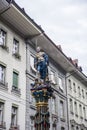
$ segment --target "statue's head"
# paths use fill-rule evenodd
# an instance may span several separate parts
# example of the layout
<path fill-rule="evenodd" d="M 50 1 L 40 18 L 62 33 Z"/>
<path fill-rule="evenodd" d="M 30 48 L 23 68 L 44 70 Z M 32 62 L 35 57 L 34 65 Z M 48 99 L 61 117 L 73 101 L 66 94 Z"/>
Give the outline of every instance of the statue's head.
<path fill-rule="evenodd" d="M 38 46 L 36 49 L 37 52 L 40 52 L 41 50 L 42 49 Z"/>

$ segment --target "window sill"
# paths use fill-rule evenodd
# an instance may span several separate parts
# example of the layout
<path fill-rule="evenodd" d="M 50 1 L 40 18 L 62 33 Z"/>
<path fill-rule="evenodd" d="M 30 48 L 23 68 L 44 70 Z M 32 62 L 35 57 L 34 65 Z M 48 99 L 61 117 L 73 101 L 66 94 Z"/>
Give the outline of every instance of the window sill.
<path fill-rule="evenodd" d="M 8 83 L 2 82 L 0 80 L 0 89 L 7 90 L 8 90 Z"/>
<path fill-rule="evenodd" d="M 11 125 L 9 130 L 19 130 L 19 126 L 17 125 Z"/>
<path fill-rule="evenodd" d="M 64 122 L 66 121 L 64 117 L 60 118 L 61 121 Z"/>
<path fill-rule="evenodd" d="M 71 114 L 74 115 L 74 112 L 70 111 Z"/>
<path fill-rule="evenodd" d="M 8 52 L 9 52 L 9 48 L 5 45 L 0 45 L 0 47 Z"/>
<path fill-rule="evenodd" d="M 14 86 L 12 86 L 12 88 L 11 92 L 16 95 L 19 96 L 21 95 L 21 90 L 18 88 Z"/>
<path fill-rule="evenodd" d="M 18 59 L 21 60 L 21 57 L 19 53 L 14 53 L 13 56 Z"/>
<path fill-rule="evenodd" d="M 78 114 L 75 114 L 76 117 L 78 117 Z"/>
<path fill-rule="evenodd" d="M 81 119 L 84 119 L 82 118 L 84 117 L 80 116 Z"/>
<path fill-rule="evenodd" d="M 36 108 L 35 104 L 30 104 L 30 108 L 36 110 Z"/>

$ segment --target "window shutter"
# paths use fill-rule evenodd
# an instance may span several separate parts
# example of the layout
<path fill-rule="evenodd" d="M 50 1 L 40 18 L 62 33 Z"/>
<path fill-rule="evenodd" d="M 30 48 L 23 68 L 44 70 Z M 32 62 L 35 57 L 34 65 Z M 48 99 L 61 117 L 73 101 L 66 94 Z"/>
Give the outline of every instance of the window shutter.
<path fill-rule="evenodd" d="M 18 87 L 18 74 L 14 72 L 13 73 L 13 86 Z"/>

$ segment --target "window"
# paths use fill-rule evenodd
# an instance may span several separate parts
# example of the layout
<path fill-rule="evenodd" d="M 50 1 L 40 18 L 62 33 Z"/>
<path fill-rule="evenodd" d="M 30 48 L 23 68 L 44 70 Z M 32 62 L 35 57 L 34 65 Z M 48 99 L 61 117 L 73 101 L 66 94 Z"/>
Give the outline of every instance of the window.
<path fill-rule="evenodd" d="M 17 116 L 18 108 L 14 106 L 12 106 L 12 107 L 11 120 L 11 126 L 17 126 Z"/>
<path fill-rule="evenodd" d="M 73 84 L 73 89 L 76 94 L 76 86 L 74 82 Z"/>
<path fill-rule="evenodd" d="M 3 121 L 4 111 L 4 103 L 0 102 L 0 125 Z"/>
<path fill-rule="evenodd" d="M 86 93 L 86 100 L 87 98 L 87 91 Z"/>
<path fill-rule="evenodd" d="M 78 92 L 79 98 L 81 96 L 80 89 L 79 85 L 78 87 Z"/>
<path fill-rule="evenodd" d="M 59 77 L 59 85 L 60 89 L 64 90 L 63 89 L 63 85 L 62 78 Z"/>
<path fill-rule="evenodd" d="M 52 130 L 57 130 L 56 124 L 55 126 L 53 126 Z"/>
<path fill-rule="evenodd" d="M 52 71 L 50 72 L 51 76 L 51 82 L 54 84 L 56 84 L 55 79 L 55 72 Z"/>
<path fill-rule="evenodd" d="M 75 126 L 71 125 L 71 130 L 74 130 L 74 127 Z"/>
<path fill-rule="evenodd" d="M 36 69 L 34 67 L 34 58 L 31 54 L 30 57 L 30 66 L 33 74 L 33 71 L 35 75 L 36 73 Z"/>
<path fill-rule="evenodd" d="M 82 96 L 84 99 L 84 90 L 82 88 Z"/>
<path fill-rule="evenodd" d="M 65 128 L 63 127 L 61 127 L 61 130 L 65 130 Z"/>
<path fill-rule="evenodd" d="M 71 98 L 70 100 L 70 111 L 72 114 L 73 110 L 73 102 Z"/>
<path fill-rule="evenodd" d="M 35 130 L 34 125 L 34 120 L 32 115 L 30 118 L 30 130 Z"/>
<path fill-rule="evenodd" d="M 64 118 L 64 105 L 63 101 L 60 101 L 60 117 L 63 118 Z"/>
<path fill-rule="evenodd" d="M 52 98 L 52 113 L 55 114 L 56 110 L 56 102 L 55 98 Z"/>
<path fill-rule="evenodd" d="M 18 88 L 18 73 L 14 72 L 13 73 L 13 86 L 14 88 Z"/>
<path fill-rule="evenodd" d="M 34 106 L 35 104 L 35 99 L 34 98 L 30 93 L 29 98 L 30 104 L 31 102 Z"/>
<path fill-rule="evenodd" d="M 84 106 L 83 109 L 84 119 L 86 119 L 86 110 Z"/>
<path fill-rule="evenodd" d="M 76 130 L 79 130 L 78 126 L 77 125 Z"/>
<path fill-rule="evenodd" d="M 0 32 L 0 45 L 1 45 L 5 46 L 6 44 L 6 32 L 5 31 L 1 29 Z"/>
<path fill-rule="evenodd" d="M 15 38 L 13 41 L 13 54 L 18 54 L 19 52 L 19 40 L 18 42 Z"/>
<path fill-rule="evenodd" d="M 5 67 L 1 65 L 0 66 L 0 82 L 4 84 L 5 82 Z"/>
<path fill-rule="evenodd" d="M 77 102 L 74 102 L 75 112 L 76 115 L 78 115 L 77 112 Z"/>
<path fill-rule="evenodd" d="M 70 90 L 72 89 L 71 82 L 70 78 L 68 81 L 68 86 Z"/>
<path fill-rule="evenodd" d="M 82 107 L 83 106 L 79 105 L 79 114 L 81 118 L 82 116 Z"/>

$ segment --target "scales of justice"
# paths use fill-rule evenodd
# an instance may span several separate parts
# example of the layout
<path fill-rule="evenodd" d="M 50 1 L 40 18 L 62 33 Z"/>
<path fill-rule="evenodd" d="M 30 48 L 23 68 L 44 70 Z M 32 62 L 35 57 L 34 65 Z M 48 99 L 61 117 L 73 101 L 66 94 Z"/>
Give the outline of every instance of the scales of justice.
<path fill-rule="evenodd" d="M 48 109 L 48 101 L 53 95 L 53 89 L 51 87 L 51 81 L 49 79 L 48 69 L 49 63 L 48 55 L 43 51 L 42 51 L 40 47 L 37 47 L 36 51 L 37 51 L 34 61 L 34 66 L 36 70 L 37 75 L 36 77 L 38 78 L 35 78 L 34 83 L 31 84 L 31 88 L 32 86 L 31 91 L 32 95 L 35 99 L 36 105 L 36 113 L 34 117 L 35 129 L 36 130 L 49 130 L 50 126 L 49 117 L 50 115 Z"/>

